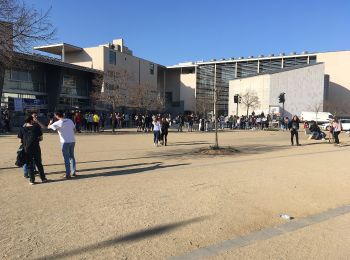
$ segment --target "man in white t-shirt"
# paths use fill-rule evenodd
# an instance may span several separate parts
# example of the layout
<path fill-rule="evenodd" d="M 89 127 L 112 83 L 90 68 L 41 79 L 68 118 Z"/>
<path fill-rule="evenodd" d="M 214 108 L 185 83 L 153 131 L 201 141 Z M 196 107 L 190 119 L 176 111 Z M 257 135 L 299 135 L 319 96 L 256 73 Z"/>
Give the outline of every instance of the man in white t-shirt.
<path fill-rule="evenodd" d="M 48 126 L 48 129 L 57 130 L 58 134 L 59 134 L 62 151 L 64 159 L 66 173 L 64 177 L 67 179 L 71 178 L 71 176 L 76 177 L 76 163 L 74 155 L 75 139 L 74 130 L 75 126 L 72 120 L 65 118 L 61 112 L 55 112 L 55 117 L 58 121 L 54 122 L 51 119 Z"/>

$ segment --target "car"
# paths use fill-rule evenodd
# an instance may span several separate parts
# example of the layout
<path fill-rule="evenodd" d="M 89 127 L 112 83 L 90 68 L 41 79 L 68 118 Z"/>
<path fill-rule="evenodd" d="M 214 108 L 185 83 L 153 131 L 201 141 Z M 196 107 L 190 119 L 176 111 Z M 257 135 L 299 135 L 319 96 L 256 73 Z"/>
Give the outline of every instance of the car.
<path fill-rule="evenodd" d="M 350 119 L 340 119 L 340 122 L 342 126 L 342 130 L 345 131 L 350 131 Z M 328 123 L 325 123 L 321 125 L 321 129 L 326 130 L 324 131 L 329 131 L 330 125 L 329 121 Z"/>

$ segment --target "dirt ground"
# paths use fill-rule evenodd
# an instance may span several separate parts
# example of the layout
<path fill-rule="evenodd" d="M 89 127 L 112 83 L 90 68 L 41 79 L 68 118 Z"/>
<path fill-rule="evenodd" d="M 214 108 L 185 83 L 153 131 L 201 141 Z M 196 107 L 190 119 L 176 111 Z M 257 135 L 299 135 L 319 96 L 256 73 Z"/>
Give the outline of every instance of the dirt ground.
<path fill-rule="evenodd" d="M 108 134 L 77 134 L 76 155 L 79 176 L 70 180 L 63 180 L 64 166 L 57 134 L 46 134 L 41 144 L 44 167 L 48 178 L 52 182 L 30 186 L 21 169 L 14 167 L 15 155 L 18 144 L 16 136 L 0 136 L 0 259 L 164 259 L 184 254 L 268 227 L 272 227 L 286 222 L 278 217 L 283 213 L 289 214 L 297 219 L 324 212 L 328 209 L 350 204 L 350 176 L 349 171 L 350 139 L 344 132 L 340 136 L 343 146 L 338 147 L 323 141 L 309 140 L 300 132 L 301 147 L 290 146 L 289 133 L 264 131 L 226 131 L 219 134 L 219 144 L 234 147 L 240 153 L 224 156 L 213 156 L 196 153 L 200 148 L 209 147 L 214 139 L 214 133 L 174 132 L 169 133 L 169 147 L 153 147 L 151 134 L 138 133 Z M 227 250 L 211 257 L 213 259 L 350 259 L 350 213 L 339 217 L 289 233 L 233 250 Z"/>

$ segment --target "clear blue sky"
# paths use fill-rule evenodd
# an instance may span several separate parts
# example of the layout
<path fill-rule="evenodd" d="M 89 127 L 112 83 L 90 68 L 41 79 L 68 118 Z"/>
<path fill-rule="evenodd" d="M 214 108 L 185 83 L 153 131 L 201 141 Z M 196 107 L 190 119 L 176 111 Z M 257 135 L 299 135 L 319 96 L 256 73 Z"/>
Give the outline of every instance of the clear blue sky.
<path fill-rule="evenodd" d="M 102 0 L 98 1 L 74 0 L 24 0 L 29 5 L 33 5 L 37 8 L 44 10 L 52 6 L 51 16 L 53 24 L 58 28 L 57 42 L 66 42 L 83 47 L 87 47 L 109 42 L 113 39 L 124 38 L 126 45 L 134 51 L 134 55 L 165 65 L 172 65 L 179 62 L 215 59 L 285 52 L 300 52 L 306 50 L 310 52 L 350 49 L 350 1 L 346 0 L 218 0 L 138 0 Z"/>

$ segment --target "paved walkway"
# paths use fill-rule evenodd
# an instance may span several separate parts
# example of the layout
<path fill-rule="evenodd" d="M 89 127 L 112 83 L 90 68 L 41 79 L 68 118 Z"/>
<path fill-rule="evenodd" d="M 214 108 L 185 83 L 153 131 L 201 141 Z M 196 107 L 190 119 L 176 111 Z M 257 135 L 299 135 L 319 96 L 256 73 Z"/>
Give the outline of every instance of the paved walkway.
<path fill-rule="evenodd" d="M 256 231 L 243 236 L 237 237 L 229 240 L 223 241 L 217 244 L 206 247 L 201 248 L 184 255 L 177 256 L 170 259 L 174 260 L 183 260 L 202 259 L 208 257 L 214 256 L 220 253 L 228 250 L 232 250 L 252 244 L 258 241 L 265 240 L 278 236 L 301 229 L 318 223 L 323 222 L 342 215 L 350 213 L 350 204 L 340 207 L 331 209 L 322 213 L 303 218 L 296 220 L 291 220 L 285 224 L 279 225 L 275 227 L 271 227 Z"/>

